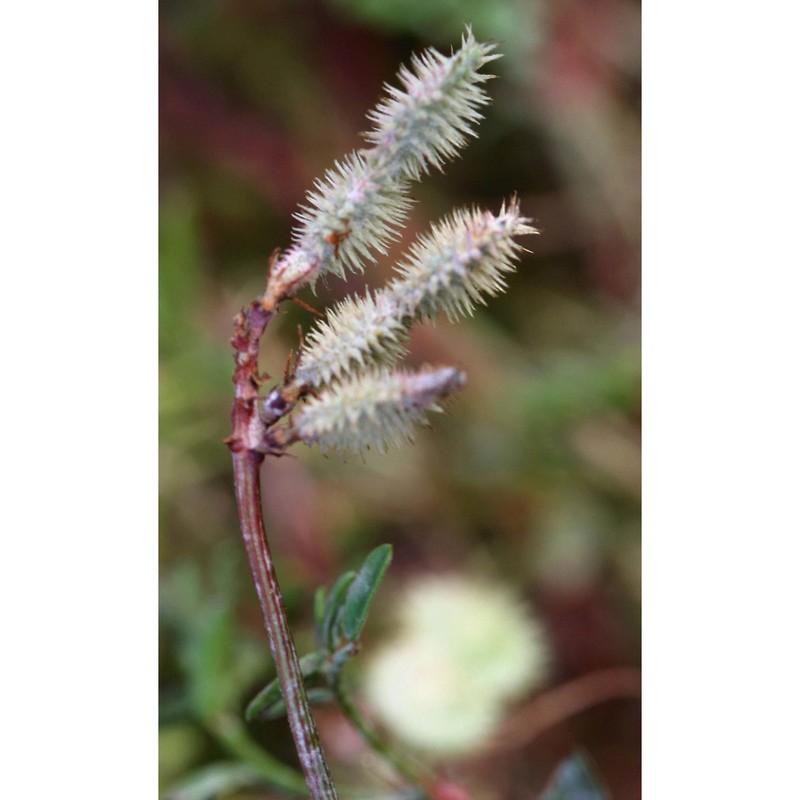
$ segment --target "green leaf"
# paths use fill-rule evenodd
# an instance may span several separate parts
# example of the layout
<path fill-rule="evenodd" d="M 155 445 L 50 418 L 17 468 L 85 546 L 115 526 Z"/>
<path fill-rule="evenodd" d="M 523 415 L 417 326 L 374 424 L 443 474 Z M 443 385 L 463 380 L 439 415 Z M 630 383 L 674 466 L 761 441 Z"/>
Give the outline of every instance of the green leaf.
<path fill-rule="evenodd" d="M 234 762 L 220 762 L 201 769 L 166 793 L 165 800 L 211 800 L 256 784 L 263 782 L 263 778 L 254 769 L 247 765 Z"/>
<path fill-rule="evenodd" d="M 225 602 L 212 602 L 203 610 L 191 635 L 184 656 L 189 678 L 189 700 L 193 709 L 203 720 L 215 716 L 229 704 L 236 690 L 230 669 L 235 643 L 235 622 L 230 608 Z"/>
<path fill-rule="evenodd" d="M 335 701 L 335 695 L 333 691 L 326 687 L 315 687 L 307 690 L 307 695 L 310 705 L 321 705 Z"/>
<path fill-rule="evenodd" d="M 608 800 L 608 795 L 602 788 L 594 774 L 587 759 L 580 752 L 575 752 L 560 763 L 544 793 L 540 795 L 539 800 Z"/>
<path fill-rule="evenodd" d="M 319 587 L 316 591 L 314 596 L 313 609 L 314 636 L 318 647 L 323 648 L 327 648 L 327 643 L 325 639 L 323 626 L 325 613 L 326 587 Z"/>
<path fill-rule="evenodd" d="M 195 198 L 188 191 L 172 190 L 162 199 L 159 216 L 159 345 L 164 355 L 175 355 L 196 334 L 194 318 L 202 277 L 203 262 L 201 221 Z"/>
<path fill-rule="evenodd" d="M 339 643 L 335 640 L 336 629 L 342 605 L 349 587 L 356 577 L 356 573 L 351 570 L 342 574 L 337 580 L 327 597 L 321 629 L 321 637 L 324 645 L 330 651 L 335 650 Z"/>
<path fill-rule="evenodd" d="M 335 700 L 335 696 L 333 692 L 326 687 L 314 687 L 307 690 L 307 697 L 310 705 L 323 705 L 331 702 Z M 272 706 L 264 711 L 262 715 L 265 719 L 274 720 L 283 716 L 286 712 L 286 708 L 284 700 L 281 696 Z"/>
<path fill-rule="evenodd" d="M 223 714 L 210 722 L 209 730 L 226 751 L 258 772 L 262 779 L 271 786 L 284 792 L 308 798 L 308 790 L 302 774 L 293 768 L 288 766 L 264 749 L 262 745 L 250 736 L 244 723 L 238 715 Z"/>
<path fill-rule="evenodd" d="M 259 717 L 265 717 L 269 719 L 274 719 L 285 713 L 285 707 L 278 678 L 276 677 L 254 697 L 245 710 L 245 719 L 250 722 Z M 308 680 L 319 675 L 325 660 L 325 653 L 315 651 L 300 658 L 299 663 L 304 680 Z"/>
<path fill-rule="evenodd" d="M 246 708 L 245 713 L 245 717 L 246 721 L 250 722 L 263 715 L 268 715 L 269 712 L 282 697 L 279 681 L 276 677 L 256 695 L 250 702 Z"/>
<path fill-rule="evenodd" d="M 383 544 L 373 550 L 366 558 L 354 581 L 349 586 L 342 611 L 342 632 L 349 641 L 356 641 L 366 621 L 370 606 L 386 570 L 391 562 L 393 553 L 391 545 Z"/>

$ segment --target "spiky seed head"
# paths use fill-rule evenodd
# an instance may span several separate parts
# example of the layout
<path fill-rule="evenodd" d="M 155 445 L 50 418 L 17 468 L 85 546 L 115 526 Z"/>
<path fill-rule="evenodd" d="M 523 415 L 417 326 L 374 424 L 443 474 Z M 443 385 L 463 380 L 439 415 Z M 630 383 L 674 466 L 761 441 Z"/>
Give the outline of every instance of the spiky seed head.
<path fill-rule="evenodd" d="M 307 202 L 295 216 L 300 224 L 293 232 L 295 244 L 314 255 L 320 264 L 320 273 L 331 272 L 343 277 L 345 270 L 361 271 L 365 262 L 374 261 L 376 253 L 386 254 L 386 243 L 397 238 L 397 230 L 402 223 L 411 204 L 404 184 L 390 179 L 365 163 L 361 154 L 351 154 L 334 169 L 326 172 L 324 180 L 318 180 L 307 198 Z"/>
<path fill-rule="evenodd" d="M 393 297 L 384 290 L 358 298 L 346 298 L 329 311 L 325 320 L 319 322 L 307 337 L 295 375 L 296 382 L 301 385 L 320 386 L 353 370 L 362 369 L 370 364 L 382 360 L 390 363 L 403 356 L 408 332 Z"/>
<path fill-rule="evenodd" d="M 408 259 L 397 267 L 399 275 L 388 288 L 407 317 L 433 317 L 442 310 L 452 320 L 472 312 L 476 303 L 485 304 L 485 298 L 496 295 L 506 288 L 505 275 L 515 269 L 519 254 L 525 249 L 515 239 L 522 235 L 538 233 L 520 213 L 518 202 L 514 199 L 502 207 L 499 216 L 478 209 L 456 211 L 421 237 L 412 245 Z"/>
<path fill-rule="evenodd" d="M 452 367 L 428 367 L 415 372 L 391 372 L 386 369 L 374 369 L 362 375 L 329 388 L 316 398 L 309 401 L 295 416 L 292 422 L 294 436 L 310 445 L 317 444 L 324 451 L 335 449 L 340 451 L 360 453 L 372 449 L 382 451 L 412 438 L 414 424 L 426 421 L 427 412 L 441 410 L 439 405 L 442 400 L 464 385 L 465 377 L 464 373 Z"/>
<path fill-rule="evenodd" d="M 411 69 L 402 67 L 399 76 L 404 90 L 386 85 L 388 96 L 368 116 L 376 125 L 365 137 L 375 146 L 368 157 L 375 163 L 388 168 L 400 176 L 417 179 L 433 167 L 441 169 L 445 161 L 454 158 L 470 136 L 475 135 L 474 127 L 482 117 L 478 109 L 490 101 L 481 84 L 493 77 L 478 71 L 487 63 L 500 56 L 491 54 L 494 45 L 477 43 L 469 27 L 462 39 L 462 46 L 456 53 L 448 57 L 431 48 L 412 58 Z"/>

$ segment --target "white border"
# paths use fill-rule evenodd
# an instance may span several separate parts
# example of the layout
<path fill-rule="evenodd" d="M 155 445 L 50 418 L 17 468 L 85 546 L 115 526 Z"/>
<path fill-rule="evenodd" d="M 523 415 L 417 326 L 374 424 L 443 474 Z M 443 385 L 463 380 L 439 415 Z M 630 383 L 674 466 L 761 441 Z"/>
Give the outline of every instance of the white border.
<path fill-rule="evenodd" d="M 4 77 L 2 194 L 5 199 L 2 243 L 5 464 L 0 592 L 4 620 L 3 661 L 4 793 L 11 798 L 64 796 L 134 798 L 157 797 L 157 4 L 48 3 L 8 5 L 3 15 L 2 73 Z"/>
<path fill-rule="evenodd" d="M 646 799 L 784 797 L 794 793 L 800 650 L 797 643 L 797 490 L 798 416 L 797 235 L 800 134 L 798 127 L 796 25 L 784 4 L 646 3 L 644 18 L 644 568 L 644 795 Z"/>

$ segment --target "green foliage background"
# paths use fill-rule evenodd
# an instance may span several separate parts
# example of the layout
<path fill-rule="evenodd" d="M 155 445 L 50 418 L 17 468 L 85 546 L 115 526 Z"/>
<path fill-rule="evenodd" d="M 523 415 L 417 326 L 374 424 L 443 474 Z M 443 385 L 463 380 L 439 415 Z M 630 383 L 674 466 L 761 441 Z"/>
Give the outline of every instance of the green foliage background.
<path fill-rule="evenodd" d="M 498 41 L 505 58 L 492 65 L 499 78 L 488 86 L 494 101 L 464 158 L 418 185 L 405 243 L 453 206 L 475 203 L 494 210 L 514 191 L 540 231 L 506 294 L 465 324 L 424 326 L 414 334 L 410 362 L 448 362 L 467 370 L 470 384 L 432 431 L 421 431 L 416 446 L 347 463 L 306 449 L 264 466 L 267 523 L 298 642 L 309 642 L 313 589 L 332 580 L 382 541 L 394 544 L 395 560 L 366 632 L 366 650 L 389 626 L 393 590 L 414 573 L 464 569 L 516 586 L 540 612 L 554 644 L 554 684 L 608 666 L 638 664 L 639 652 L 639 9 L 635 2 L 387 0 L 170 0 L 161 9 L 160 403 L 161 407 L 161 769 L 163 789 L 194 777 L 194 797 L 211 797 L 219 787 L 243 797 L 272 797 L 257 781 L 258 774 L 294 764 L 290 740 L 281 722 L 244 727 L 241 709 L 272 674 L 255 598 L 239 548 L 226 436 L 231 392 L 230 322 L 235 312 L 261 290 L 269 252 L 290 242 L 291 214 L 316 176 L 359 143 L 367 112 L 410 53 L 429 45 L 454 46 L 470 21 L 478 38 Z M 557 760 L 578 743 L 591 754 L 616 799 L 639 796 L 639 708 L 618 700 L 566 721 L 532 743 L 452 768 L 494 797 L 518 797 L 525 787 L 542 787 Z M 311 314 L 292 306 L 272 325 L 264 344 L 264 368 L 277 377 Z M 335 280 L 302 298 L 319 309 L 351 290 L 383 283 L 392 259 L 347 284 Z M 346 750 L 334 755 L 337 773 L 353 783 L 364 779 L 358 758 Z M 334 712 L 323 712 L 319 726 L 334 737 L 342 724 Z"/>

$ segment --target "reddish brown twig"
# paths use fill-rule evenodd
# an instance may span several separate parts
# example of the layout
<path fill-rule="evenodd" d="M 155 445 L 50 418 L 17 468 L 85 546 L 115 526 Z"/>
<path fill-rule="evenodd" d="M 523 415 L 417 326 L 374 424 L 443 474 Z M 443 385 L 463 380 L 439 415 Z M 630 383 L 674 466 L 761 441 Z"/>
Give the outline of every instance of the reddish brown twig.
<path fill-rule="evenodd" d="M 264 455 L 265 425 L 258 413 L 259 388 L 263 381 L 258 371 L 258 355 L 260 340 L 282 297 L 273 295 L 268 288 L 264 297 L 253 302 L 236 317 L 234 335 L 231 341 L 236 364 L 233 377 L 235 393 L 232 415 L 232 434 L 226 441 L 232 452 L 236 495 L 242 536 L 251 572 L 261 607 L 272 653 L 286 706 L 288 719 L 306 782 L 313 800 L 333 800 L 337 797 L 309 706 L 296 651 L 289 629 L 284 606 L 265 532 L 260 492 L 259 474 Z"/>
<path fill-rule="evenodd" d="M 546 692 L 534 699 L 511 717 L 494 738 L 487 750 L 487 755 L 529 744 L 549 728 L 591 707 L 610 700 L 621 698 L 639 698 L 641 694 L 641 674 L 638 669 L 627 667 L 618 667 L 595 672 L 582 676 Z"/>

